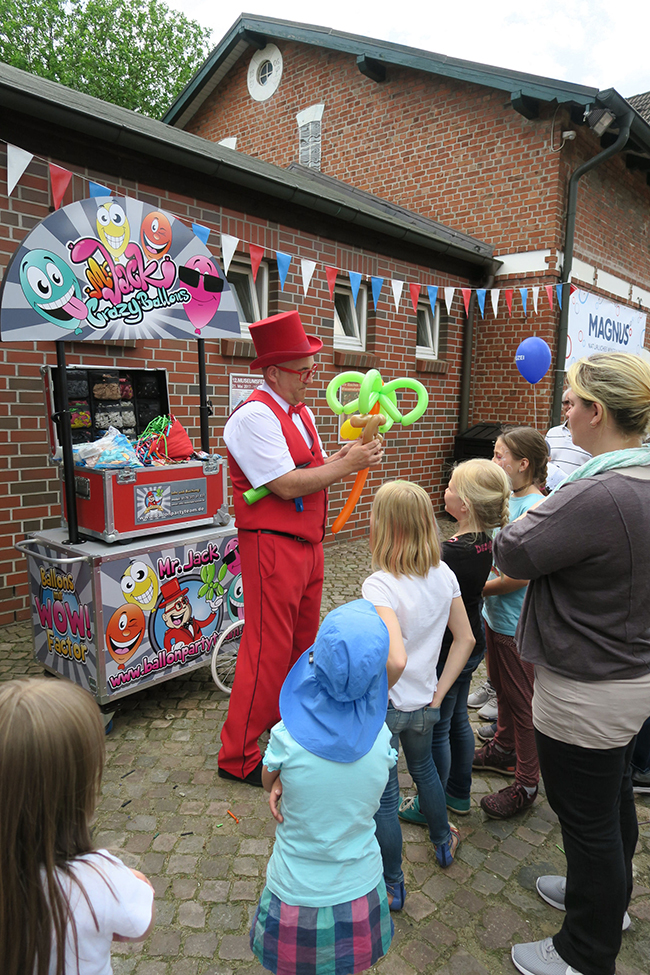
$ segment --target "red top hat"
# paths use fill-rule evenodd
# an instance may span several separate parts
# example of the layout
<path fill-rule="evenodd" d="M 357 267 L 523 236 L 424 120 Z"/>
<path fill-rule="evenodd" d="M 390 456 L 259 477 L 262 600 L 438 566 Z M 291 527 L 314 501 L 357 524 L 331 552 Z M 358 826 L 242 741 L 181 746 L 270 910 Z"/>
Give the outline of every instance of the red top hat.
<path fill-rule="evenodd" d="M 322 348 L 323 342 L 314 335 L 306 335 L 298 313 L 294 311 L 279 314 L 250 325 L 250 333 L 258 356 L 250 365 L 250 369 L 258 369 L 314 355 Z"/>
<path fill-rule="evenodd" d="M 159 606 L 162 609 L 169 603 L 174 601 L 187 594 L 189 589 L 185 588 L 181 590 L 179 582 L 177 578 L 166 582 L 161 585 L 162 600 Z"/>

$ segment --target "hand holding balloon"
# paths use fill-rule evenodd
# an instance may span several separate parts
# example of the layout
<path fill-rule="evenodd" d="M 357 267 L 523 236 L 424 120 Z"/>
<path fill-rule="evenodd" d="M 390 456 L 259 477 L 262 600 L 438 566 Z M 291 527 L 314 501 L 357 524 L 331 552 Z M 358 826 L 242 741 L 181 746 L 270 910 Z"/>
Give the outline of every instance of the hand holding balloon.
<path fill-rule="evenodd" d="M 344 507 L 332 526 L 332 533 L 336 534 L 345 525 L 361 494 L 370 468 L 366 468 L 358 472 L 352 489 Z M 372 415 L 354 416 L 349 420 L 353 427 L 363 427 L 362 442 L 365 444 L 370 442 L 378 436 L 382 437 L 378 429 L 386 423 L 386 417 L 378 413 Z"/>

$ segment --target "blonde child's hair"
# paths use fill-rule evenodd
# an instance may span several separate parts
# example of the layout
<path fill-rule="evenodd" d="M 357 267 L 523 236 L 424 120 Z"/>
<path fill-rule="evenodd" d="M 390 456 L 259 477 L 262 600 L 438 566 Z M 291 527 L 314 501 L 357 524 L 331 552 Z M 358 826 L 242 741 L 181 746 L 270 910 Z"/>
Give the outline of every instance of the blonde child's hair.
<path fill-rule="evenodd" d="M 371 517 L 371 549 L 373 570 L 381 569 L 395 576 L 410 575 L 426 577 L 430 569 L 440 564 L 440 544 L 437 526 L 428 494 L 420 485 L 407 481 L 399 480 L 386 483 L 380 487 L 375 497 Z"/>
<path fill-rule="evenodd" d="M 459 497 L 467 508 L 468 527 L 472 532 L 490 534 L 493 530 L 505 526 L 509 519 L 509 499 L 511 488 L 508 477 L 503 469 L 487 459 L 474 458 L 460 463 L 453 470 L 450 481 Z"/>
<path fill-rule="evenodd" d="M 586 403 L 597 402 L 603 409 L 606 419 L 608 414 L 622 433 L 628 436 L 645 436 L 650 428 L 650 365 L 638 356 L 630 353 L 602 353 L 578 360 L 569 369 L 567 378 L 573 393 Z"/>
<path fill-rule="evenodd" d="M 57 871 L 72 877 L 69 861 L 93 850 L 89 824 L 98 798 L 105 753 L 105 733 L 99 709 L 89 694 L 69 681 L 56 679 L 11 680 L 0 687 L 0 793 L 3 799 L 0 814 L 0 972 L 4 975 L 48 975 L 51 952 L 56 959 L 55 975 L 63 975 L 67 927 L 71 926 L 76 947 L 76 927 Z"/>

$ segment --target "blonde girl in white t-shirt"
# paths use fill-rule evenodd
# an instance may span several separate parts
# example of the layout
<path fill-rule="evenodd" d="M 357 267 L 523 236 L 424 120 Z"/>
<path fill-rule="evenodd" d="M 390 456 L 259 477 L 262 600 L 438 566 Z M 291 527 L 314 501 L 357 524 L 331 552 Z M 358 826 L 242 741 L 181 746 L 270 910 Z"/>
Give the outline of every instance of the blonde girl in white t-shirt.
<path fill-rule="evenodd" d="M 99 709 L 88 693 L 67 680 L 32 679 L 10 681 L 0 687 L 0 910 L 0 973 L 13 975 L 111 975 L 110 942 L 144 940 L 153 926 L 153 889 L 149 881 L 104 850 L 94 850 L 89 825 L 99 795 L 105 748 L 105 733 Z"/>
<path fill-rule="evenodd" d="M 376 494 L 371 517 L 370 540 L 374 573 L 363 583 L 363 596 L 372 602 L 388 628 L 391 642 L 388 666 L 389 684 L 392 662 L 407 657 L 404 671 L 389 691 L 387 723 L 393 735 L 392 746 L 398 749 L 401 742 L 410 772 L 418 788 L 421 811 L 426 818 L 438 863 L 443 867 L 451 865 L 460 838 L 457 829 L 448 823 L 445 796 L 431 752 L 432 729 L 440 717 L 440 704 L 465 665 L 475 642 L 455 575 L 440 559 L 440 542 L 429 496 L 421 486 L 407 481 L 394 481 L 383 485 Z M 392 770 L 375 819 L 383 861 L 385 882 L 393 911 L 403 907 L 405 892 L 402 865 L 402 836 L 398 817 L 399 787 L 396 767 Z M 444 669 L 438 681 L 436 670 L 442 639 L 448 625 L 454 637 Z"/>

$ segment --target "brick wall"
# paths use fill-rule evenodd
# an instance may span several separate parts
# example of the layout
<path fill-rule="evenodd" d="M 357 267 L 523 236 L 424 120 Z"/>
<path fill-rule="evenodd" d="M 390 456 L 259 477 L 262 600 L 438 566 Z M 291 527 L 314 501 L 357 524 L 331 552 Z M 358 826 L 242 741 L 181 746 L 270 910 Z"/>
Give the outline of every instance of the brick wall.
<path fill-rule="evenodd" d="M 382 474 L 371 475 L 362 498 L 340 539 L 367 533 L 371 497 L 383 478 L 406 476 L 419 480 L 432 494 L 436 508 L 441 506 L 444 467 L 452 454 L 457 425 L 464 309 L 458 296 L 450 317 L 443 316 L 445 372 L 431 373 L 418 370 L 415 356 L 416 324 L 406 287 L 396 314 L 388 283 L 393 276 L 408 281 L 430 282 L 432 270 L 383 257 L 380 253 L 367 253 L 223 208 L 217 208 L 171 193 L 162 193 L 148 183 L 117 182 L 105 173 L 78 171 L 71 183 L 63 204 L 87 196 L 86 177 L 100 182 L 119 195 L 132 195 L 211 229 L 209 245 L 220 262 L 218 243 L 220 231 L 266 247 L 269 259 L 277 248 L 295 255 L 282 293 L 272 264 L 269 314 L 298 307 L 307 330 L 316 331 L 326 344 L 319 358 L 323 364 L 309 402 L 315 410 L 326 449 L 336 450 L 337 421 L 325 402 L 325 390 L 330 379 L 344 368 L 367 368 L 375 359 L 386 380 L 406 375 L 422 380 L 430 393 L 431 405 L 425 417 L 410 429 L 393 429 L 387 436 L 386 462 Z M 40 367 L 57 364 L 53 343 L 0 344 L 0 447 L 5 475 L 0 482 L 0 506 L 3 512 L 0 542 L 0 624 L 29 617 L 25 561 L 12 547 L 25 533 L 59 525 L 61 512 L 57 470 L 47 464 L 46 416 Z M 66 352 L 68 363 L 128 369 L 152 367 L 168 369 L 171 409 L 187 427 L 193 441 L 199 445 L 197 355 L 195 343 L 137 341 L 133 347 L 99 343 L 67 343 Z M 323 264 L 387 278 L 377 312 L 369 301 L 367 359 L 333 352 L 333 308 L 326 281 Z M 47 161 L 34 159 L 10 198 L 0 195 L 0 274 L 26 233 L 50 212 Z M 228 341 L 206 342 L 207 378 L 215 413 L 210 423 L 212 450 L 223 451 L 221 435 L 228 409 L 228 372 L 248 373 L 251 356 L 248 343 Z M 303 296 L 299 259 L 303 257 L 319 261 L 308 296 Z M 352 478 L 330 492 L 331 517 L 339 513 L 352 485 Z M 436 272 L 436 283 L 461 287 L 467 282 Z M 6 154 L 0 145 L 0 187 L 6 187 Z M 415 404 L 410 393 L 404 395 L 400 407 L 405 413 Z"/>

